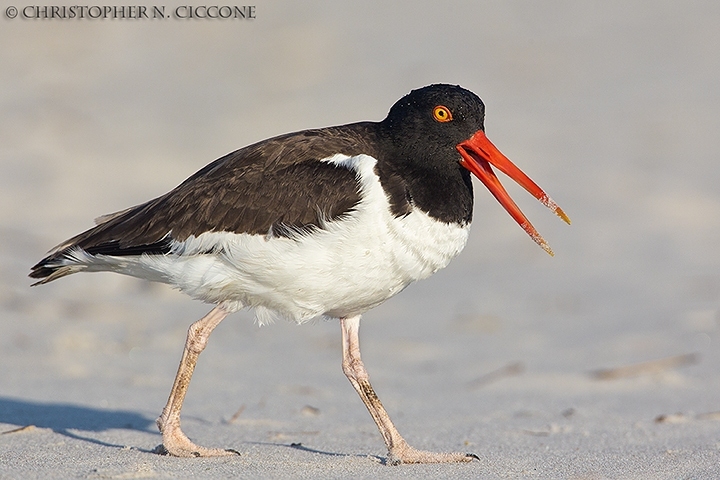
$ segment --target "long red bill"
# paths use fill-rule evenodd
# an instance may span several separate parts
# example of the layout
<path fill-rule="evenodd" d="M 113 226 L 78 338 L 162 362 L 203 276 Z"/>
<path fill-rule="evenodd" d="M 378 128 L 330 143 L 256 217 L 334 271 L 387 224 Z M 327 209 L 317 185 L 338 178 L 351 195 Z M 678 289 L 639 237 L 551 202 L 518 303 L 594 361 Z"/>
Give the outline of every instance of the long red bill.
<path fill-rule="evenodd" d="M 485 135 L 484 131 L 479 130 L 470 138 L 457 145 L 457 149 L 462 157 L 460 164 L 471 172 L 489 189 L 492 194 L 521 227 L 530 235 L 532 239 L 548 253 L 554 255 L 548 244 L 532 225 L 506 191 L 492 169 L 491 165 L 496 167 L 511 178 L 542 203 L 548 207 L 564 221 L 570 225 L 570 219 L 554 201 L 535 183 L 496 148 Z"/>

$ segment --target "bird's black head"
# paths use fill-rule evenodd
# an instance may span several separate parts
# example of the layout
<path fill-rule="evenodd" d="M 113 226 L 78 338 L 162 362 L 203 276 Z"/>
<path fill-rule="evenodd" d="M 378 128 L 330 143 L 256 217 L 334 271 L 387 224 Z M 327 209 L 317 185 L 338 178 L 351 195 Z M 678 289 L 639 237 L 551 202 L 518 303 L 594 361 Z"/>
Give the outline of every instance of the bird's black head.
<path fill-rule="evenodd" d="M 509 176 L 569 224 L 569 219 L 559 207 L 528 177 L 495 147 L 486 137 L 484 131 L 485 105 L 477 95 L 458 86 L 442 84 L 435 84 L 412 91 L 393 105 L 387 117 L 380 124 L 394 152 L 392 156 L 400 162 L 399 168 L 406 168 L 425 173 L 427 181 L 436 182 L 441 189 L 446 178 L 460 175 L 469 184 L 468 171 L 475 175 L 490 191 L 508 212 L 533 239 L 551 255 L 550 248 L 509 196 L 492 170 L 492 165 Z"/>
<path fill-rule="evenodd" d="M 455 146 L 469 138 L 479 130 L 484 130 L 485 105 L 477 95 L 459 86 L 443 84 L 435 84 L 412 91 L 394 104 L 383 122 L 394 146 L 402 156 L 417 162 L 451 162 L 455 167 L 460 159 Z"/>

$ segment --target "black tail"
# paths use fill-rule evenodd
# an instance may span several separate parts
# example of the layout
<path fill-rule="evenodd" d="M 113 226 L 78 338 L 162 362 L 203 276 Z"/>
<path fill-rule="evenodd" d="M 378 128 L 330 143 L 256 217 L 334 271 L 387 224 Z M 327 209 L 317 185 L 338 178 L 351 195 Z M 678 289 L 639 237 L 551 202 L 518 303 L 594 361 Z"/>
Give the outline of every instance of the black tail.
<path fill-rule="evenodd" d="M 104 216 L 97 219 L 98 225 L 70 239 L 56 247 L 44 258 L 31 268 L 29 277 L 42 279 L 32 285 L 44 284 L 70 274 L 79 272 L 88 268 L 91 263 L 95 266 L 94 270 L 103 270 L 100 266 L 91 260 L 96 257 L 109 256 L 115 257 L 148 254 L 165 254 L 170 251 L 171 241 L 169 233 L 159 239 L 150 237 L 146 235 L 139 235 L 138 231 L 142 232 L 142 228 L 138 228 L 137 215 L 145 205 L 141 205 L 117 213 Z"/>
<path fill-rule="evenodd" d="M 29 277 L 36 278 L 41 280 L 32 284 L 34 286 L 44 284 L 67 275 L 83 270 L 85 267 L 79 264 L 62 264 L 70 261 L 63 253 L 57 253 L 46 257 L 37 264 L 32 267 Z"/>

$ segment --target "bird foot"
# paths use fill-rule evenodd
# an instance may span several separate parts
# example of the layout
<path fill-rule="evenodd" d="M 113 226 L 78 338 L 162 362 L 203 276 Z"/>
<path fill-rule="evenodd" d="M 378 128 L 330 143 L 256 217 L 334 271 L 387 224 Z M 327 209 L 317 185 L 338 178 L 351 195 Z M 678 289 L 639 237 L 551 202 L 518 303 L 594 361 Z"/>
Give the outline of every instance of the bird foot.
<path fill-rule="evenodd" d="M 154 449 L 153 453 L 164 455 L 169 455 L 179 457 L 205 457 L 220 456 L 241 455 L 238 451 L 232 449 L 208 448 L 196 445 L 178 428 L 170 431 L 163 432 L 163 443 Z"/>
<path fill-rule="evenodd" d="M 480 460 L 477 455 L 470 453 L 439 453 L 415 449 L 407 444 L 403 444 L 391 449 L 388 454 L 387 465 L 434 463 L 461 463 L 473 461 L 473 459 Z"/>

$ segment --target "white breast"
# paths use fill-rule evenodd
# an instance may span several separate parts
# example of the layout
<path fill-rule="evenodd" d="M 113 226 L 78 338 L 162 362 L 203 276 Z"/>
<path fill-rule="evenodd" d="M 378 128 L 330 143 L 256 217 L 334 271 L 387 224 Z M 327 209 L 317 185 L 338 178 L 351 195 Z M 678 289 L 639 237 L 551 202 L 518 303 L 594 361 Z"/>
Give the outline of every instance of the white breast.
<path fill-rule="evenodd" d="M 174 244 L 171 255 L 116 258 L 112 269 L 122 273 L 165 282 L 196 298 L 212 303 L 233 302 L 236 308 L 255 307 L 260 324 L 270 321 L 273 313 L 301 322 L 320 315 L 339 317 L 359 314 L 381 303 L 414 281 L 425 278 L 448 264 L 464 247 L 468 237 L 469 226 L 438 222 L 417 209 L 398 219 L 391 214 L 388 201 L 374 170 L 376 159 L 366 155 L 352 157 L 338 155 L 325 160 L 352 170 L 357 174 L 361 187 L 361 200 L 354 211 L 339 219 L 330 221 L 312 233 L 290 238 L 220 232 L 205 233 Z M 217 252 L 213 254 L 198 254 L 210 250 Z"/>

